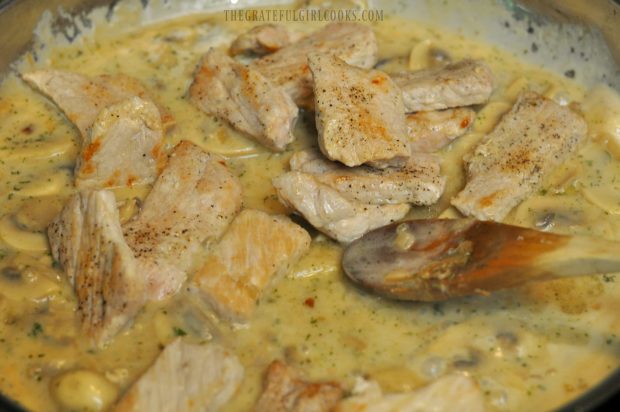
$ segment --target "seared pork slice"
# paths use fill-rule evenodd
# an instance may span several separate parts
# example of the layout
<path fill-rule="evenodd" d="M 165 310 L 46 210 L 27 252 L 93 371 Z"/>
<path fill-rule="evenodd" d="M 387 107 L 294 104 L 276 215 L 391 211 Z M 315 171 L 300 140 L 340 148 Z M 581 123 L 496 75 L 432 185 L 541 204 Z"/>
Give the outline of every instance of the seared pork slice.
<path fill-rule="evenodd" d="M 375 35 L 370 27 L 356 23 L 331 23 L 319 30 L 273 53 L 255 61 L 251 66 L 262 73 L 275 84 L 283 87 L 293 99 L 298 106 L 308 108 L 312 107 L 313 99 L 312 77 L 309 70 L 307 56 L 312 52 L 328 53 L 336 56 L 351 65 L 363 68 L 372 68 L 377 61 L 378 50 Z"/>
<path fill-rule="evenodd" d="M 587 126 L 582 117 L 571 110 L 533 92 L 525 92 L 520 96 L 510 112 L 504 115 L 493 131 L 487 135 L 471 154 L 464 159 L 467 178 L 467 183 L 464 189 L 452 200 L 452 204 L 467 216 L 473 216 L 479 219 L 500 221 L 518 204 L 530 194 L 539 189 L 544 177 L 569 158 L 576 150 L 586 136 Z"/>
<path fill-rule="evenodd" d="M 87 136 L 88 129 L 94 122 L 100 111 L 110 105 L 134 96 L 137 96 L 145 100 L 151 100 L 146 90 L 138 80 L 125 75 L 103 75 L 92 78 L 76 73 L 51 69 L 46 69 L 23 73 L 22 78 L 36 89 L 50 98 L 65 114 L 70 121 L 74 123 L 83 136 Z M 175 122 L 172 115 L 163 108 L 158 106 L 160 112 L 162 125 L 166 128 Z"/>
<path fill-rule="evenodd" d="M 368 163 L 375 165 L 403 165 L 409 155 L 404 110 L 401 92 L 384 72 L 362 69 L 350 65 L 337 57 L 327 54 L 311 54 L 308 58 L 309 65 L 314 81 L 316 123 L 321 151 L 331 160 L 339 161 L 350 167 Z"/>
<path fill-rule="evenodd" d="M 429 111 L 483 103 L 487 101 L 493 90 L 493 76 L 491 70 L 484 62 L 467 59 L 438 68 L 427 69 L 411 72 L 401 72 L 391 76 L 395 83 L 401 88 L 407 112 Z"/>
<path fill-rule="evenodd" d="M 73 196 L 48 228 L 48 233 L 53 257 L 61 264 L 69 282 L 73 285 L 77 298 L 77 314 L 83 331 L 93 344 L 101 346 L 125 327 L 144 304 L 144 279 L 137 270 L 133 253 L 123 238 L 114 194 L 106 190 L 81 192 Z"/>
<path fill-rule="evenodd" d="M 463 374 L 454 373 L 442 377 L 422 388 L 411 392 L 387 394 L 383 394 L 377 382 L 362 380 L 356 384 L 353 396 L 346 398 L 340 402 L 333 412 L 450 412 L 455 411 L 482 412 L 486 410 L 483 396 L 481 391 L 473 379 Z"/>
<path fill-rule="evenodd" d="M 216 412 L 234 396 L 243 378 L 244 370 L 237 358 L 232 352 L 216 343 L 192 344 L 184 342 L 180 337 L 165 347 L 165 348 L 150 367 L 129 389 L 112 409 L 115 412 L 170 412 Z"/>
<path fill-rule="evenodd" d="M 314 227 L 340 242 L 347 243 L 357 239 L 370 230 L 389 224 L 402 218 L 406 215 L 410 208 L 409 204 L 400 204 L 372 205 L 349 199 L 344 196 L 338 191 L 324 184 L 318 182 L 312 174 L 297 172 L 287 172 L 273 179 L 273 184 L 281 201 L 286 205 L 293 208 L 308 220 Z"/>
<path fill-rule="evenodd" d="M 290 160 L 291 170 L 312 174 L 316 181 L 326 185 L 336 190 L 349 199 L 369 204 L 393 204 L 410 203 L 418 205 L 429 205 L 435 203 L 443 192 L 445 185 L 445 179 L 440 172 L 440 160 L 438 156 L 424 153 L 414 154 L 403 168 L 388 168 L 380 170 L 365 166 L 349 168 L 338 163 L 329 161 L 316 151 L 310 149 L 294 153 Z"/>
<path fill-rule="evenodd" d="M 190 95 L 193 102 L 206 113 L 225 119 L 235 128 L 247 134 L 263 145 L 275 151 L 283 151 L 286 145 L 294 140 L 292 130 L 299 110 L 283 89 L 275 86 L 258 71 L 235 61 L 221 51 L 212 48 L 204 57 L 195 75 L 194 81 L 190 88 Z"/>
<path fill-rule="evenodd" d="M 406 115 L 406 121 L 410 143 L 410 148 L 413 153 L 431 153 L 437 151 L 465 133 L 474 121 L 476 114 L 474 110 L 464 107 L 449 109 L 439 111 L 419 112 Z"/>
<path fill-rule="evenodd" d="M 282 273 L 294 263 L 308 250 L 311 239 L 307 232 L 285 216 L 271 215 L 257 210 L 245 209 L 233 221 L 225 234 L 201 267 L 197 270 L 191 283 L 195 290 L 209 302 L 220 316 L 236 321 L 245 321 L 250 317 L 262 292 L 275 277 Z"/>
<path fill-rule="evenodd" d="M 228 170 L 224 161 L 220 156 L 206 152 L 190 142 L 184 141 L 176 146 L 171 155 L 167 166 L 157 180 L 152 190 L 146 198 L 141 211 L 136 217 L 125 224 L 123 228 L 125 236 L 138 261 L 138 268 L 147 281 L 147 294 L 150 299 L 161 299 L 177 291 L 186 277 L 186 271 L 192 263 L 192 257 L 204 242 L 212 242 L 220 237 L 234 217 L 241 209 L 242 197 L 240 181 Z"/>
<path fill-rule="evenodd" d="M 247 53 L 252 53 L 256 55 L 265 55 L 276 51 L 298 40 L 299 36 L 295 33 L 290 32 L 285 26 L 273 24 L 263 24 L 254 27 L 248 31 L 238 36 L 233 42 L 230 47 L 230 51 L 231 55 L 235 55 Z"/>
<path fill-rule="evenodd" d="M 317 174 L 317 175 L 325 173 L 341 171 L 341 169 L 350 170 L 357 170 L 362 168 L 345 168 L 342 164 L 328 160 L 317 150 L 311 149 L 305 149 L 294 153 L 289 159 L 289 163 L 291 171 L 297 171 L 306 173 Z"/>
<path fill-rule="evenodd" d="M 336 383 L 332 382 L 312 383 L 302 380 L 294 369 L 279 361 L 275 361 L 270 364 L 266 375 L 264 389 L 253 412 L 331 412 L 343 395 L 341 387 Z"/>
<path fill-rule="evenodd" d="M 100 112 L 86 136 L 76 163 L 75 184 L 79 189 L 96 189 L 110 187 L 129 186 L 154 182 L 165 163 L 167 158 L 163 149 L 163 133 L 159 111 L 152 102 L 134 96 L 105 108 Z"/>
<path fill-rule="evenodd" d="M 55 262 L 58 262 L 69 282 L 73 287 L 75 284 L 75 278 L 81 264 L 80 258 L 87 256 L 81 256 L 80 251 L 82 247 L 82 235 L 85 213 L 89 211 L 85 209 L 86 198 L 84 197 L 89 195 L 86 191 L 83 195 L 77 194 L 70 198 L 61 211 L 50 224 L 47 229 L 48 239 L 52 256 Z M 104 191 L 99 192 L 91 192 L 90 197 L 96 194 L 105 201 L 109 195 Z"/>

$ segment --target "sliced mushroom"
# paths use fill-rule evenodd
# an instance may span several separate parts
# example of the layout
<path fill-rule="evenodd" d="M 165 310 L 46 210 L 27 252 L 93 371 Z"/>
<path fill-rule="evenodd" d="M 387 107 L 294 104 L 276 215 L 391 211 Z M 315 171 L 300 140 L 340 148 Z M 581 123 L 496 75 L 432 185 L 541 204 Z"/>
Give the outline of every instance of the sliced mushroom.
<path fill-rule="evenodd" d="M 419 70 L 444 65 L 450 63 L 452 59 L 449 53 L 437 46 L 434 40 L 428 39 L 424 39 L 413 46 L 409 56 L 408 70 Z"/>
<path fill-rule="evenodd" d="M 615 159 L 620 160 L 620 98 L 615 91 L 606 86 L 601 85 L 593 88 L 586 96 L 581 104 L 584 114 L 589 126 L 589 134 L 596 140 L 606 145 L 609 152 L 613 155 Z"/>
<path fill-rule="evenodd" d="M 25 230 L 19 226 L 11 215 L 5 215 L 0 221 L 0 236 L 7 244 L 16 249 L 25 251 L 38 252 L 45 252 L 48 248 L 48 244 L 46 236 L 42 233 Z"/>
<path fill-rule="evenodd" d="M 49 225 L 54 218 L 58 215 L 64 204 L 64 199 L 57 196 L 44 196 L 24 200 L 20 209 L 15 213 L 14 218 L 15 222 L 23 229 L 35 232 L 43 232 Z"/>
<path fill-rule="evenodd" d="M 3 266 L 0 270 L 0 294 L 11 300 L 18 301 L 41 302 L 62 290 L 62 285 L 55 271 L 49 267 L 49 263 L 44 263 L 40 260 L 23 253 L 18 253 L 2 260 Z"/>
<path fill-rule="evenodd" d="M 503 115 L 511 109 L 512 104 L 504 101 L 496 101 L 486 104 L 478 113 L 473 125 L 473 129 L 475 132 L 487 134 L 493 130 Z"/>
<path fill-rule="evenodd" d="M 586 224 L 593 217 L 595 213 L 589 212 L 580 205 L 579 198 L 575 196 L 561 195 L 563 196 L 541 195 L 537 195 L 527 199 L 518 206 L 511 221 L 516 224 L 537 229 L 543 231 L 563 232 L 568 233 L 573 228 L 577 226 Z"/>
<path fill-rule="evenodd" d="M 620 193 L 612 187 L 604 186 L 598 187 L 587 187 L 582 189 L 582 193 L 586 199 L 606 212 L 613 215 L 620 215 Z"/>
<path fill-rule="evenodd" d="M 373 68 L 389 73 L 395 72 L 399 72 L 404 71 L 408 69 L 408 64 L 409 56 L 395 56 L 393 57 L 383 58 L 378 61 Z"/>

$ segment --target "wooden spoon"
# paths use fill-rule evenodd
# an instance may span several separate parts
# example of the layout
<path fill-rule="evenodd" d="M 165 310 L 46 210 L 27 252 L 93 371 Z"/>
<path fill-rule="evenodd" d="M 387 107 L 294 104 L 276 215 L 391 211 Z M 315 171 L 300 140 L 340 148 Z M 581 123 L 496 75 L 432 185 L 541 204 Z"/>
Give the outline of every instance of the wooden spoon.
<path fill-rule="evenodd" d="M 386 226 L 368 233 L 348 246 L 343 255 L 343 267 L 346 274 L 355 282 L 379 294 L 393 299 L 417 301 L 440 301 L 455 297 L 479 294 L 486 295 L 495 290 L 510 288 L 531 282 L 620 271 L 620 243 L 583 236 L 567 236 L 533 230 L 499 223 L 469 219 L 430 219 L 407 221 Z"/>

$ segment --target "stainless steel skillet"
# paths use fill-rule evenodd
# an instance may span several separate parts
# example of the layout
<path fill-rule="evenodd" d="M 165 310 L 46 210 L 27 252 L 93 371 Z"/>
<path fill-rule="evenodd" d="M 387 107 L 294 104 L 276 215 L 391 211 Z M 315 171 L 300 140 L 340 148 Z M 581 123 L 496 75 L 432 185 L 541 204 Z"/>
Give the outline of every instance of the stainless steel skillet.
<path fill-rule="evenodd" d="M 418 0 L 409 2 L 370 0 L 371 6 L 383 10 L 387 13 L 394 12 L 421 20 L 432 19 L 435 24 L 462 32 L 469 36 L 494 43 L 504 49 L 513 50 L 525 59 L 542 65 L 564 75 L 573 76 L 579 81 L 587 85 L 602 81 L 620 91 L 620 0 L 594 0 L 587 2 L 580 0 L 523 0 L 519 2 L 508 0 L 469 0 L 464 8 L 461 1 L 451 0 L 442 2 Z M 87 11 L 95 7 L 102 6 L 113 12 L 116 0 L 0 0 L 0 76 L 9 69 L 10 63 L 32 44 L 33 29 L 45 10 L 56 11 L 60 5 L 78 19 L 83 19 Z M 620 369 L 613 372 L 604 380 L 577 399 L 563 407 L 563 411 L 593 410 L 620 392 Z M 76 34 L 74 20 L 63 15 L 56 17 L 56 28 L 69 39 Z M 231 1 L 214 0 L 199 2 L 215 8 L 231 8 Z M 12 401 L 0 395 L 0 410 L 21 410 Z M 236 1 L 234 7 L 266 5 L 274 2 L 270 1 Z M 537 53 L 532 52 L 532 44 L 536 42 Z M 140 0 L 145 5 L 149 0 Z M 545 43 L 539 42 L 544 37 Z"/>

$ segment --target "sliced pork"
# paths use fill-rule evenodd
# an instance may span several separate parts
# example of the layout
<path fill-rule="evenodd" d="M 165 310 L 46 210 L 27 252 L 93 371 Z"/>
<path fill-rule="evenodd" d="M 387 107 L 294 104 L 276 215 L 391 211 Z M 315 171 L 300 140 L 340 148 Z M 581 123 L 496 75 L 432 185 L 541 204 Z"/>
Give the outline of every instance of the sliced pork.
<path fill-rule="evenodd" d="M 167 157 L 163 149 L 163 132 L 159 110 L 151 101 L 134 96 L 108 106 L 99 113 L 84 139 L 81 151 L 76 161 L 75 176 L 75 185 L 80 189 L 94 189 L 153 183 L 165 165 Z"/>
<path fill-rule="evenodd" d="M 402 95 L 399 89 L 386 74 L 376 70 L 361 69 L 348 64 L 334 55 L 313 53 L 308 58 L 314 82 L 316 121 L 319 145 L 325 156 L 331 160 L 338 161 L 350 167 L 369 164 L 379 167 L 404 165 L 409 155 L 407 132 Z"/>
<path fill-rule="evenodd" d="M 250 317 L 264 289 L 280 274 L 292 265 L 308 250 L 311 239 L 305 230 L 285 216 L 268 214 L 259 210 L 244 209 L 233 221 L 227 231 L 203 264 L 195 273 L 191 284 L 215 309 L 220 316 L 237 321 L 245 321 Z"/>
<path fill-rule="evenodd" d="M 91 78 L 77 73 L 52 69 L 44 69 L 23 73 L 22 78 L 36 89 L 50 98 L 65 114 L 70 121 L 74 123 L 83 136 L 87 135 L 88 128 L 92 125 L 101 111 L 110 105 L 134 96 L 152 101 L 143 85 L 137 80 L 129 76 L 123 75 L 103 75 Z M 161 122 L 165 129 L 174 123 L 172 115 L 160 105 Z"/>
<path fill-rule="evenodd" d="M 285 91 L 267 79 L 257 70 L 237 62 L 219 50 L 211 49 L 202 60 L 190 88 L 190 97 L 197 106 L 206 113 L 222 118 L 231 124 L 234 128 L 247 134 L 252 138 L 272 150 L 281 151 L 294 140 L 292 130 L 299 110 Z"/>
<path fill-rule="evenodd" d="M 551 100 L 532 92 L 524 92 L 519 98 L 511 110 L 503 116 L 492 132 L 485 136 L 471 154 L 464 159 L 467 178 L 467 183 L 464 189 L 452 200 L 452 204 L 467 216 L 473 216 L 479 219 L 501 221 L 517 205 L 529 195 L 541 187 L 544 177 L 569 158 L 586 138 L 587 126 L 583 118 L 569 108 L 558 104 Z"/>
<path fill-rule="evenodd" d="M 475 111 L 466 107 L 458 107 L 460 108 L 448 109 L 439 111 L 421 112 L 414 113 L 406 115 L 406 121 L 410 143 L 410 148 L 413 153 L 430 153 L 435 152 L 447 145 L 455 139 L 465 134 L 473 123 L 476 115 Z"/>
<path fill-rule="evenodd" d="M 266 374 L 264 389 L 253 412 L 331 412 L 343 395 L 343 391 L 337 383 L 329 382 L 312 383 L 304 381 L 294 369 L 279 361 L 274 361 L 270 365 Z"/>
<path fill-rule="evenodd" d="M 129 389 L 112 409 L 115 412 L 216 412 L 234 396 L 244 376 L 244 370 L 237 358 L 232 352 L 217 343 L 197 344 L 187 343 L 178 338 L 165 347 L 165 348 L 150 367 Z"/>
<path fill-rule="evenodd" d="M 230 47 L 230 53 L 234 55 L 250 53 L 257 55 L 264 55 L 272 53 L 292 43 L 299 38 L 298 34 L 290 32 L 288 28 L 284 26 L 275 24 L 261 24 L 238 36 L 233 42 Z"/>
<path fill-rule="evenodd" d="M 445 185 L 445 177 L 441 175 L 439 158 L 435 155 L 423 153 L 416 154 L 410 158 L 405 167 L 397 168 L 376 169 L 365 166 L 350 168 L 324 158 L 318 151 L 310 150 L 296 152 L 290 159 L 291 170 L 312 174 L 315 180 L 336 190 L 349 199 L 369 204 L 394 204 L 409 203 L 417 205 L 429 205 L 435 203 L 443 192 Z"/>
<path fill-rule="evenodd" d="M 372 68 L 377 61 L 378 48 L 375 36 L 371 28 L 362 24 L 341 22 L 329 24 L 294 43 L 253 62 L 251 66 L 261 72 L 274 84 L 283 87 L 299 107 L 309 108 L 313 107 L 313 98 L 312 77 L 308 65 L 308 55 L 312 53 L 328 53 L 336 56 L 351 65 L 363 68 Z"/>
<path fill-rule="evenodd" d="M 493 90 L 493 76 L 491 70 L 484 62 L 475 60 L 466 59 L 441 67 L 409 72 L 396 73 L 391 76 L 395 83 L 401 88 L 407 112 L 428 111 L 485 103 L 489 98 Z"/>
<path fill-rule="evenodd" d="M 241 208 L 242 200 L 242 191 L 240 182 L 228 169 L 223 158 L 217 155 L 206 152 L 190 142 L 184 141 L 176 146 L 171 155 L 167 166 L 157 180 L 152 190 L 146 198 L 139 214 L 122 227 L 128 244 L 135 254 L 140 272 L 147 280 L 147 294 L 150 299 L 161 299 L 177 291 L 186 278 L 186 271 L 191 266 L 193 256 L 205 242 L 212 243 L 220 237 Z"/>
<path fill-rule="evenodd" d="M 442 377 L 424 387 L 410 392 L 383 394 L 378 384 L 371 381 L 359 381 L 355 388 L 353 396 L 346 398 L 339 403 L 333 412 L 450 412 L 455 411 L 484 412 L 486 408 L 482 392 L 473 379 L 463 374 L 454 373 Z"/>
<path fill-rule="evenodd" d="M 400 204 L 372 205 L 349 199 L 338 191 L 317 181 L 312 174 L 292 171 L 285 173 L 273 179 L 273 184 L 281 201 L 298 212 L 316 228 L 331 237 L 341 242 L 348 243 L 360 237 L 368 231 L 398 220 L 404 217 L 410 209 L 409 204 Z"/>
<path fill-rule="evenodd" d="M 48 233 L 52 254 L 55 260 L 59 262 L 75 291 L 77 299 L 77 314 L 82 330 L 93 345 L 101 346 L 127 326 L 142 306 L 145 299 L 145 283 L 142 275 L 138 269 L 133 253 L 123 238 L 114 194 L 108 190 L 81 192 L 74 195 L 67 203 L 61 212 L 49 226 Z"/>

